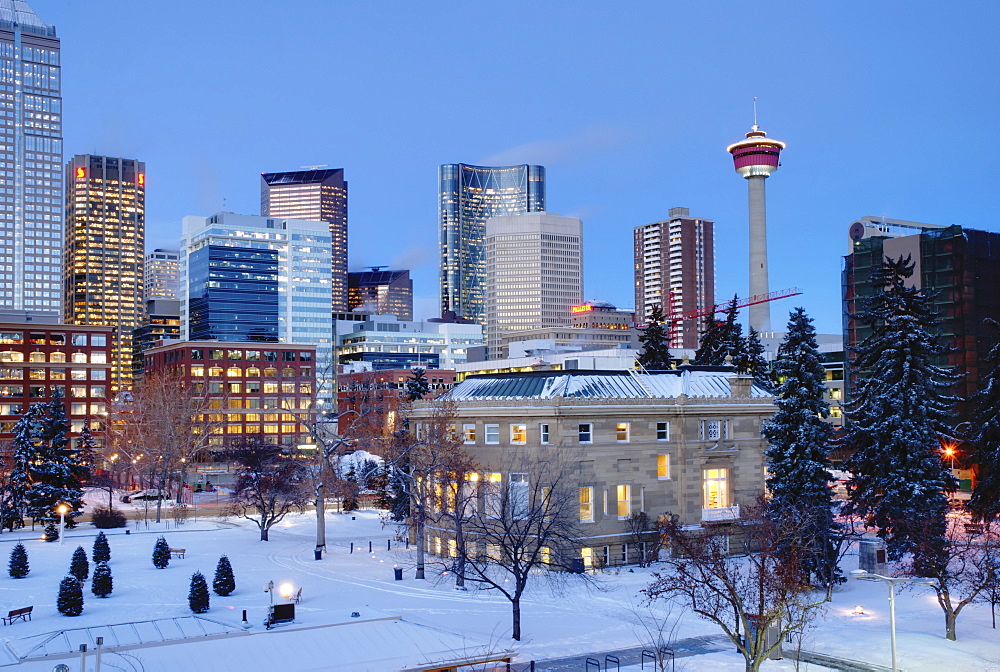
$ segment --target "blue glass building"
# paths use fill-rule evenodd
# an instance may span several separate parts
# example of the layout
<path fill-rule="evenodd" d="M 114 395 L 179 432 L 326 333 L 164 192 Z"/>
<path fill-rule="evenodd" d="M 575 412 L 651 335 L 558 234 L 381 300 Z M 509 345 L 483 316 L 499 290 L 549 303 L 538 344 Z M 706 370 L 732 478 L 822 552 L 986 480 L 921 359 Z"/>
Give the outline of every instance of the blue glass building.
<path fill-rule="evenodd" d="M 279 333 L 279 302 L 278 287 L 279 263 L 277 250 L 235 248 L 219 245 L 206 245 L 188 255 L 189 307 L 189 340 L 258 341 L 278 342 Z"/>
<path fill-rule="evenodd" d="M 545 168 L 537 165 L 523 165 L 503 167 L 487 167 L 462 164 L 446 164 L 439 167 L 439 229 L 440 269 L 439 282 L 441 310 L 454 312 L 461 317 L 485 323 L 485 221 L 492 217 L 545 211 Z"/>

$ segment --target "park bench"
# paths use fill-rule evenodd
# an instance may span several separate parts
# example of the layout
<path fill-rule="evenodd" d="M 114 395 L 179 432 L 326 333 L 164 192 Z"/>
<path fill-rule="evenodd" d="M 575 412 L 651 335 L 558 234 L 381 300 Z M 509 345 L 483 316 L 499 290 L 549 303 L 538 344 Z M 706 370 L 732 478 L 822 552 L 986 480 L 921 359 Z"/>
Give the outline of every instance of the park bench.
<path fill-rule="evenodd" d="M 185 556 L 186 549 L 180 548 L 176 549 L 171 547 L 169 550 L 173 558 L 184 558 Z"/>
<path fill-rule="evenodd" d="M 292 603 L 298 604 L 301 602 L 302 594 L 302 589 L 301 587 L 289 598 Z"/>
<path fill-rule="evenodd" d="M 22 608 L 10 610 L 7 616 L 2 618 L 4 625 L 8 625 L 19 619 L 25 621 L 31 620 L 32 606 Z"/>

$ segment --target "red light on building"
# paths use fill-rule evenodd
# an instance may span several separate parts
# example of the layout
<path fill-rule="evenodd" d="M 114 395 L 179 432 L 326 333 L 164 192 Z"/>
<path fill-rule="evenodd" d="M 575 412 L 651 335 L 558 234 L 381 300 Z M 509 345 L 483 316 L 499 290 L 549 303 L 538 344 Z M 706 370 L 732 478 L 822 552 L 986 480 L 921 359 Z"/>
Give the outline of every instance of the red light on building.
<path fill-rule="evenodd" d="M 144 187 L 145 183 L 145 174 L 143 173 L 138 173 L 137 178 L 138 187 L 139 186 Z"/>
<path fill-rule="evenodd" d="M 584 305 L 572 306 L 571 309 L 571 313 L 580 313 L 589 312 L 593 311 L 593 306 L 590 304 L 582 304 Z"/>
<path fill-rule="evenodd" d="M 78 179 L 86 179 L 86 168 L 82 166 L 78 166 L 75 170 L 75 177 Z"/>

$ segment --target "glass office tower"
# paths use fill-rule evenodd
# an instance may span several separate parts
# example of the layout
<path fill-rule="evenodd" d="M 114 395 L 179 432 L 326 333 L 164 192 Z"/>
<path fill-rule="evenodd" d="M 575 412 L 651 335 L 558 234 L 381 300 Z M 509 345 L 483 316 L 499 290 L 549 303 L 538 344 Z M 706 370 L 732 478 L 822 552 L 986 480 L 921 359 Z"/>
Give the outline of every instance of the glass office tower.
<path fill-rule="evenodd" d="M 143 313 L 144 278 L 143 271 L 145 183 L 145 163 L 132 159 L 77 154 L 65 165 L 67 179 L 64 295 L 63 318 L 67 324 L 88 324 L 114 327 L 112 347 L 112 391 L 127 390 L 132 385 L 133 331 L 141 325 Z"/>
<path fill-rule="evenodd" d="M 326 222 L 329 226 L 331 242 L 331 299 L 334 312 L 347 312 L 348 306 L 348 186 L 343 169 L 312 169 L 306 170 L 261 174 L 261 215 L 265 217 L 286 218 Z"/>
<path fill-rule="evenodd" d="M 49 312 L 58 316 L 62 308 L 63 179 L 60 74 L 60 43 L 54 27 L 41 21 L 23 0 L 0 0 L 0 159 L 0 309 Z"/>
<path fill-rule="evenodd" d="M 486 167 L 463 164 L 446 164 L 439 167 L 439 232 L 440 264 L 439 287 L 442 311 L 454 311 L 457 315 L 481 323 L 485 322 L 485 221 L 492 217 L 545 211 L 545 170 L 542 166 L 526 165 L 503 167 Z"/>

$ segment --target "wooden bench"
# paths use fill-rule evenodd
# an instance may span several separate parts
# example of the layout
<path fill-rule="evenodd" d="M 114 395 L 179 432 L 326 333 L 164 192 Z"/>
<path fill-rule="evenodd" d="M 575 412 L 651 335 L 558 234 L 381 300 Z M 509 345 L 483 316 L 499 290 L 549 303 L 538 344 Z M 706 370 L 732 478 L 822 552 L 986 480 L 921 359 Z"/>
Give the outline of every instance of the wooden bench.
<path fill-rule="evenodd" d="M 184 558 L 185 556 L 186 549 L 180 548 L 176 549 L 171 547 L 169 550 L 173 558 Z"/>
<path fill-rule="evenodd" d="M 300 587 L 297 592 L 290 596 L 290 602 L 297 604 L 301 603 L 302 595 L 302 588 Z"/>
<path fill-rule="evenodd" d="M 2 618 L 3 624 L 8 625 L 19 619 L 23 621 L 27 621 L 31 620 L 31 614 L 34 606 L 29 606 L 17 609 L 10 610 L 7 616 Z"/>

